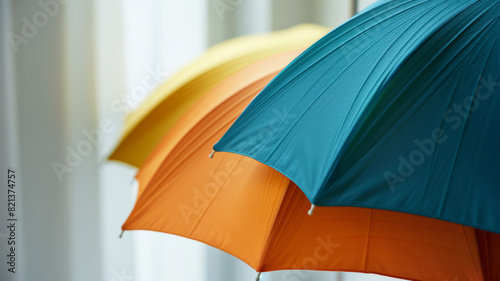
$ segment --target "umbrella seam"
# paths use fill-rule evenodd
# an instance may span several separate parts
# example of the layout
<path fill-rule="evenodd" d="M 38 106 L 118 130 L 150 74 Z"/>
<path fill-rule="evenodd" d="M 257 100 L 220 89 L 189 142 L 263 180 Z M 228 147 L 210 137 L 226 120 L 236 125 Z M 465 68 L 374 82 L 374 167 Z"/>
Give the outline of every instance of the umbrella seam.
<path fill-rule="evenodd" d="M 270 229 L 267 235 L 266 236 L 265 243 L 260 256 L 257 269 L 255 270 L 260 271 L 264 268 L 264 262 L 267 255 L 268 249 L 270 246 L 270 239 L 275 228 L 277 219 L 281 209 L 285 196 L 288 191 L 288 186 L 290 185 L 287 185 L 285 192 L 283 192 L 280 199 L 279 200 L 281 201 L 279 205 L 280 206 L 275 212 L 271 220 L 270 221 L 272 224 Z M 289 179 L 285 177 L 281 180 L 289 180 Z"/>
<path fill-rule="evenodd" d="M 364 258 L 363 265 L 363 270 L 366 271 L 367 265 L 368 250 L 369 246 L 370 235 L 372 223 L 372 211 L 373 211 L 370 207 L 369 212 L 368 229 L 367 231 L 365 247 L 364 255 L 363 260 Z"/>

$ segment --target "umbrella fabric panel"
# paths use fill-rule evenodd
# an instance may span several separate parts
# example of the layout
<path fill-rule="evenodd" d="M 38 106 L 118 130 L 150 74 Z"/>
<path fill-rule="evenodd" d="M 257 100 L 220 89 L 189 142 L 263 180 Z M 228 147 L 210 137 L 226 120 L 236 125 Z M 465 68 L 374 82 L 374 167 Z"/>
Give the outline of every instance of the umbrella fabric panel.
<path fill-rule="evenodd" d="M 485 231 L 476 229 L 477 242 L 480 254 L 480 258 L 482 263 L 485 280 L 500 280 L 500 266 L 499 268 L 500 260 L 500 234 Z"/>
<path fill-rule="evenodd" d="M 298 187 L 277 171 L 250 158 L 230 153 L 217 153 L 212 160 L 207 157 L 211 144 L 221 136 L 245 107 L 273 76 L 265 74 L 267 70 L 274 72 L 275 68 L 261 64 L 259 72 L 262 76 L 252 83 L 232 88 L 235 92 L 231 95 L 211 93 L 197 102 L 212 109 L 198 116 L 188 112 L 183 118 L 198 118 L 196 125 L 183 120 L 166 135 L 156 152 L 164 156 L 151 155 L 142 169 L 155 171 L 139 172 L 138 179 L 142 191 L 132 212 L 122 228 L 126 230 L 151 230 L 174 234 L 203 242 L 236 256 L 257 270 L 262 271 L 285 269 L 306 269 L 369 272 L 409 279 L 431 276 L 430 272 L 422 268 L 436 268 L 432 278 L 425 279 L 442 281 L 441 276 L 458 276 L 472 280 L 482 280 L 476 243 L 468 235 L 470 228 L 428 218 L 405 214 L 393 215 L 397 213 L 359 208 L 319 208 L 313 218 L 305 215 L 309 202 Z M 183 130 L 180 124 L 190 124 L 190 128 L 182 138 L 174 137 L 176 130 Z M 422 259 L 421 256 L 435 256 L 444 261 L 442 266 L 435 260 Z M 458 265 L 453 270 L 447 261 L 453 261 Z M 470 250 L 464 250 L 465 241 L 469 242 Z M 220 84 L 221 89 L 229 89 L 228 85 Z M 407 257 L 409 253 L 413 253 L 414 261 Z M 190 111 L 199 111 L 196 104 Z M 235 84 L 239 84 L 239 79 L 231 79 Z M 241 75 L 251 75 L 242 70 Z M 211 103 L 209 98 L 220 102 Z M 283 68 L 287 62 L 280 61 Z M 413 266 L 417 260 L 420 266 Z M 250 66 L 249 71 L 256 73 Z M 288 55 L 290 61 L 294 55 Z M 477 270 L 477 276 L 471 272 Z"/>
<path fill-rule="evenodd" d="M 326 33 L 329 29 L 325 27 L 309 24 L 304 24 L 285 30 L 262 34 L 239 37 L 225 41 L 210 48 L 206 53 L 173 76 L 155 90 L 141 106 L 127 117 L 121 140 L 111 155 L 110 159 L 122 161 L 130 164 L 139 167 L 162 138 L 189 108 L 202 96 L 224 79 L 254 62 L 273 55 L 303 47 L 309 46 Z"/>
<path fill-rule="evenodd" d="M 500 207 L 497 203 L 500 193 L 496 161 L 500 158 L 500 118 L 500 87 L 500 43 L 498 36 L 500 32 L 500 1 L 493 5 L 486 2 L 470 7 L 479 10 L 467 17 L 457 17 L 433 36 L 403 64 L 359 125 L 357 132 L 346 146 L 335 171 L 329 177 L 319 204 L 344 204 L 364 201 L 369 206 L 387 208 L 439 218 L 493 231 L 500 231 Z M 488 36 L 492 32 L 498 35 L 491 41 Z M 439 41 L 451 42 L 444 48 Z M 387 195 L 382 198 L 372 194 Z M 469 36 L 461 36 L 465 32 Z"/>
<path fill-rule="evenodd" d="M 247 154 L 276 168 L 283 171 L 298 184 L 312 201 L 330 170 L 332 165 L 360 115 L 363 110 L 382 84 L 396 69 L 399 64 L 428 37 L 437 21 L 444 22 L 458 13 L 465 4 L 461 1 L 449 5 L 448 1 L 444 1 L 439 5 L 435 5 L 435 1 L 393 1 L 377 6 L 372 13 L 365 12 L 331 32 L 312 46 L 290 65 L 271 83 L 262 92 L 243 113 L 234 125 L 215 146 L 216 150 L 230 151 L 238 146 L 236 153 Z M 243 140 L 258 134 L 270 126 L 269 120 L 275 117 L 273 109 L 279 110 L 287 119 L 282 121 L 272 133 L 264 136 L 259 146 L 244 146 L 240 144 Z M 397 53 L 396 57 L 392 58 L 389 53 Z M 290 157 L 292 151 L 298 158 Z M 368 39 L 381 38 L 377 40 Z"/>
<path fill-rule="evenodd" d="M 208 195 L 206 185 L 199 185 L 201 197 L 197 197 L 192 181 L 184 181 L 181 185 L 175 182 L 175 188 L 162 188 L 155 192 L 146 191 L 123 228 L 127 230 L 151 230 L 174 234 L 203 242 L 234 255 L 259 271 L 291 269 L 331 270 L 373 273 L 413 280 L 473 280 L 483 280 L 473 228 L 414 215 L 371 209 L 346 207 L 318 208 L 315 215 L 311 217 L 304 215 L 308 207 L 308 200 L 298 188 L 281 175 L 264 165 L 248 158 L 224 153 L 217 156 L 224 162 L 239 161 L 237 173 L 233 171 L 227 184 L 219 187 L 215 196 Z M 238 189 L 233 185 L 239 182 Z M 226 168 L 219 168 L 219 172 Z"/>
<path fill-rule="evenodd" d="M 282 264 L 288 264 L 287 269 L 302 269 L 313 264 L 317 270 L 327 270 L 334 268 L 339 271 L 367 272 L 414 280 L 483 280 L 480 262 L 474 229 L 466 226 L 420 216 L 396 212 L 364 208 L 342 207 L 317 208 L 313 216 L 302 215 L 309 207 L 308 200 L 292 182 L 282 202 L 283 207 L 279 212 L 270 239 L 264 262 L 264 271 L 282 269 Z"/>
<path fill-rule="evenodd" d="M 155 185 L 148 186 L 136 203 L 134 209 L 122 228 L 126 230 L 149 230 L 163 232 L 177 235 L 200 241 L 225 251 L 237 257 L 252 267 L 257 268 L 270 231 L 272 227 L 272 219 L 276 214 L 279 208 L 279 204 L 290 181 L 277 172 L 251 159 L 235 155 L 219 155 L 207 163 L 203 163 L 203 159 L 209 159 L 204 152 L 202 157 L 197 157 L 186 160 L 189 166 L 183 168 L 190 173 L 179 171 Z M 200 171 L 203 164 L 206 169 Z"/>
<path fill-rule="evenodd" d="M 500 7 L 498 1 L 386 1 L 359 15 L 321 39 L 292 63 L 260 93 L 220 141 L 214 146 L 215 150 L 233 152 L 251 157 L 280 171 L 299 185 L 312 203 L 323 206 L 359 206 L 400 211 L 448 220 L 500 233 L 499 207 L 494 200 L 500 197 L 494 162 L 500 155 L 498 124 L 499 108 L 498 103 L 499 47 L 498 43 Z M 471 114 L 458 124 L 456 113 L 447 111 L 465 102 Z M 481 106 L 473 111 L 467 99 L 478 94 L 489 97 Z M 274 109 L 279 109 L 282 122 L 273 126 L 273 131 L 263 134 L 271 125 L 269 120 L 277 114 Z M 261 135 L 259 145 L 247 145 L 243 140 Z"/>

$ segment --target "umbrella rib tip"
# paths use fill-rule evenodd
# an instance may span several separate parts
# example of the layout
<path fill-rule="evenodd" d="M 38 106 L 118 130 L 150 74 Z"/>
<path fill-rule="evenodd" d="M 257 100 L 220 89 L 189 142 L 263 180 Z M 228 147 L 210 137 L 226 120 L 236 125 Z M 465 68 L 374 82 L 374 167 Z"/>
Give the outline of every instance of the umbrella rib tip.
<path fill-rule="evenodd" d="M 255 280 L 257 281 L 261 280 L 260 279 L 261 272 L 259 270 L 257 273 L 257 276 Z"/>
<path fill-rule="evenodd" d="M 122 230 L 119 236 L 120 240 L 121 239 L 124 233 L 124 230 Z"/>
<path fill-rule="evenodd" d="M 212 159 L 215 153 L 215 150 L 212 150 L 211 154 L 209 156 L 210 159 Z"/>
<path fill-rule="evenodd" d="M 313 215 L 314 209 L 316 206 L 313 204 L 311 204 L 311 207 L 309 211 L 308 210 L 308 215 L 311 216 Z"/>

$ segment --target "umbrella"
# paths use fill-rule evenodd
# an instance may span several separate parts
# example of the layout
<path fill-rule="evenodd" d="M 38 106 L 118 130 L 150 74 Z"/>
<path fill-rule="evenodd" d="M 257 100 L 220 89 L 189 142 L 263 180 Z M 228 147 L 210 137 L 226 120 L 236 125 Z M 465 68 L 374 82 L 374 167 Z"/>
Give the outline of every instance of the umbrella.
<path fill-rule="evenodd" d="M 202 56 L 177 73 L 163 84 L 134 112 L 127 118 L 121 139 L 109 159 L 121 161 L 139 167 L 162 137 L 189 108 L 193 103 L 220 81 L 251 63 L 272 55 L 310 45 L 328 32 L 328 28 L 310 24 L 304 24 L 281 31 L 271 32 L 267 34 L 252 35 L 235 38 L 225 41 L 212 47 Z"/>
<path fill-rule="evenodd" d="M 250 101 L 278 72 L 300 52 L 292 52 L 269 58 L 243 69 L 215 87 L 195 104 L 165 136 L 140 169 L 137 176 L 140 192 L 134 208 L 122 229 L 127 230 L 149 230 L 169 233 L 199 241 L 220 249 L 242 260 L 259 272 L 287 269 L 302 269 L 368 272 L 396 277 L 419 280 L 484 280 L 481 256 L 491 258 L 488 252 L 490 240 L 497 236 L 483 238 L 486 252 L 479 252 L 479 245 L 473 228 L 434 219 L 402 213 L 364 208 L 319 208 L 314 217 L 305 216 L 304 211 L 309 207 L 309 201 L 295 184 L 278 172 L 252 159 L 234 154 L 222 153 L 209 160 L 205 152 L 222 135 Z"/>
<path fill-rule="evenodd" d="M 496 0 L 465 0 L 459 1 L 437 0 L 396 0 L 380 2 L 323 37 L 283 70 L 252 102 L 228 131 L 214 147 L 215 151 L 226 151 L 248 156 L 280 171 L 300 187 L 314 206 L 347 206 L 377 208 L 427 216 L 500 233 L 500 192 L 498 160 L 500 156 L 500 3 Z M 277 108 L 283 121 L 271 124 Z M 248 139 L 258 140 L 249 144 Z"/>

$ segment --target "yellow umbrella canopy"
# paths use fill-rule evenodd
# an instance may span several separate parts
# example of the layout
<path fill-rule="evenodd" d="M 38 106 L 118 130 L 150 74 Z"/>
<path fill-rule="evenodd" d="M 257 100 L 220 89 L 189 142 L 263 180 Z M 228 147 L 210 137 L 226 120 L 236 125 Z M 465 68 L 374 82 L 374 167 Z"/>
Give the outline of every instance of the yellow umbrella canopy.
<path fill-rule="evenodd" d="M 243 36 L 225 41 L 212 47 L 203 55 L 180 71 L 164 83 L 134 112 L 128 117 L 125 123 L 125 127 L 118 145 L 109 157 L 110 160 L 118 160 L 139 167 L 161 139 L 191 106 L 214 86 L 232 74 L 252 63 L 275 54 L 309 46 L 327 33 L 329 29 L 321 26 L 309 24 L 303 24 L 285 30 L 256 35 Z"/>

